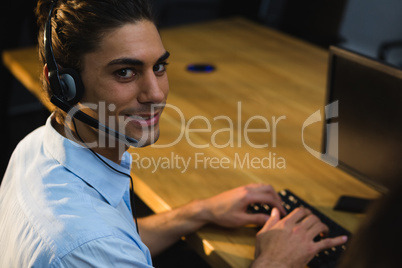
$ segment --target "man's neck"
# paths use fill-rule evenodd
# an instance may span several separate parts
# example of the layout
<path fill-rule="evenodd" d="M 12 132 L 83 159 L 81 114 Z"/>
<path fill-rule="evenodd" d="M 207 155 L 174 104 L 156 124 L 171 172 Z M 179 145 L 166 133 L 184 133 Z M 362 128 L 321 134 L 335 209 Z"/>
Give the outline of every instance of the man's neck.
<path fill-rule="evenodd" d="M 90 127 L 78 120 L 74 119 L 75 125 L 72 122 L 70 126 L 66 121 L 62 122 L 56 117 L 51 120 L 53 128 L 64 137 L 77 143 L 83 146 L 89 147 L 91 149 L 95 152 L 101 155 L 118 164 L 120 164 L 123 153 L 127 150 L 127 146 L 121 144 L 113 138 L 111 138 L 107 135 L 100 134 L 96 131 Z"/>

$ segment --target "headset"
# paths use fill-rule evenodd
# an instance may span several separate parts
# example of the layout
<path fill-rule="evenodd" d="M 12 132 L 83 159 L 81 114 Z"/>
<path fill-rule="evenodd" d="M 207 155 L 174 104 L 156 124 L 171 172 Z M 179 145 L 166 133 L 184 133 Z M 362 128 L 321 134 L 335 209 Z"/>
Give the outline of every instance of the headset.
<path fill-rule="evenodd" d="M 48 19 L 45 25 L 44 34 L 45 58 L 48 69 L 48 76 L 51 92 L 51 102 L 58 107 L 67 113 L 79 102 L 83 95 L 84 91 L 83 83 L 81 77 L 77 71 L 71 68 L 64 68 L 60 70 L 59 69 L 53 52 L 51 32 L 52 34 L 51 21 L 53 10 L 58 0 L 53 0 L 49 13 Z M 73 117 L 90 126 L 113 136 L 126 144 L 136 147 L 138 147 L 138 141 L 132 138 L 122 134 L 104 125 L 94 118 L 77 109 L 74 114 Z M 107 166 L 116 172 L 129 177 L 131 182 L 132 187 L 130 187 L 130 200 L 133 218 L 134 218 L 137 232 L 139 234 L 134 197 L 134 187 L 133 180 L 130 174 L 127 174 L 116 169 L 103 160 L 99 155 L 94 152 L 91 148 L 87 147 L 77 130 L 77 135 L 86 147 L 102 162 Z M 76 130 L 77 129 L 74 119 L 72 121 Z"/>
<path fill-rule="evenodd" d="M 81 100 L 84 92 L 84 86 L 80 74 L 75 70 L 71 68 L 63 68 L 59 70 L 53 51 L 52 42 L 52 28 L 51 24 L 52 14 L 57 1 L 57 0 L 51 2 L 52 4 L 49 13 L 48 19 L 45 25 L 44 34 L 45 59 L 48 67 L 48 77 L 50 86 L 51 96 L 50 101 L 55 105 L 67 113 Z M 74 113 L 73 117 L 94 128 L 113 136 L 126 144 L 136 147 L 139 147 L 139 142 L 132 138 L 118 132 L 101 123 L 101 122 L 78 109 Z"/>

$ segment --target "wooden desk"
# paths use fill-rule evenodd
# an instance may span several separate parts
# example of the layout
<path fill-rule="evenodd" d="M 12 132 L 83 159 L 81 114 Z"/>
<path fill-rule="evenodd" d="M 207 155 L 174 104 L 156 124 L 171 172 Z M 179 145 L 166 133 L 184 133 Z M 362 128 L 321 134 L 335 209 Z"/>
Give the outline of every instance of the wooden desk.
<path fill-rule="evenodd" d="M 336 212 L 331 209 L 340 194 L 351 194 L 370 198 L 378 196 L 377 192 L 338 169 L 330 166 L 312 156 L 302 145 L 302 125 L 311 114 L 324 107 L 327 67 L 327 52 L 321 49 L 242 19 L 231 19 L 161 30 L 161 34 L 166 48 L 172 54 L 168 70 L 171 89 L 168 102 L 172 106 L 166 108 L 161 121 L 161 137 L 156 146 L 139 149 L 130 148 L 134 159 L 133 170 L 135 190 L 142 200 L 156 212 L 161 212 L 184 204 L 195 199 L 205 198 L 234 187 L 250 183 L 271 183 L 277 190 L 288 188 L 351 231 L 356 228 L 363 215 Z M 253 259 L 256 229 L 252 228 L 226 229 L 214 226 L 208 226 L 185 239 L 215 267 L 248 267 Z M 14 53 L 6 53 L 3 58 L 8 66 L 18 65 L 22 69 L 10 68 L 28 77 L 20 81 L 35 81 L 37 73 L 25 66 L 24 58 L 16 58 Z M 318 151 L 321 147 L 322 121 L 309 126 L 304 131 L 304 143 Z M 187 64 L 201 62 L 216 65 L 216 71 L 209 73 L 193 73 L 186 71 Z M 27 83 L 27 87 L 35 92 L 40 92 L 39 86 Z M 157 167 L 152 161 L 159 161 L 165 165 Z M 184 168 L 182 160 L 189 161 L 188 168 Z M 264 149 L 254 147 L 268 144 Z M 253 133 L 252 128 L 263 131 Z M 196 132 L 197 127 L 205 132 Z"/>

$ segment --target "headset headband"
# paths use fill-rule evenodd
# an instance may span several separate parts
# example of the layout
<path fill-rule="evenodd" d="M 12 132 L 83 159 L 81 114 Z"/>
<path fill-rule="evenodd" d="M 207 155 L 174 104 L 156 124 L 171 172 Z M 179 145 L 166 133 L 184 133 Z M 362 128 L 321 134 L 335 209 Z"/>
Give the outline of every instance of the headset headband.
<path fill-rule="evenodd" d="M 63 97 L 63 90 L 61 84 L 58 66 L 54 54 L 52 44 L 52 28 L 51 24 L 52 14 L 55 6 L 57 2 L 57 0 L 52 1 L 51 7 L 49 12 L 48 19 L 45 25 L 44 41 L 45 51 L 45 59 L 47 64 L 49 75 L 49 81 L 51 86 L 51 90 L 55 95 L 59 97 Z"/>

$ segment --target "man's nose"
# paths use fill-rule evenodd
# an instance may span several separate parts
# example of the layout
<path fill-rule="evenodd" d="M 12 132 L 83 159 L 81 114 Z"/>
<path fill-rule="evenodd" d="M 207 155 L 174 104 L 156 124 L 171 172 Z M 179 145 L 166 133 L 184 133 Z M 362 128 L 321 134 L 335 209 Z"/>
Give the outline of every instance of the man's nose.
<path fill-rule="evenodd" d="M 145 72 L 140 85 L 140 93 L 138 97 L 138 101 L 141 103 L 160 103 L 164 101 L 166 97 L 166 95 L 165 97 L 166 91 L 163 87 L 168 85 L 164 85 L 164 82 L 162 78 L 156 76 L 154 72 L 150 71 L 146 73 Z"/>

